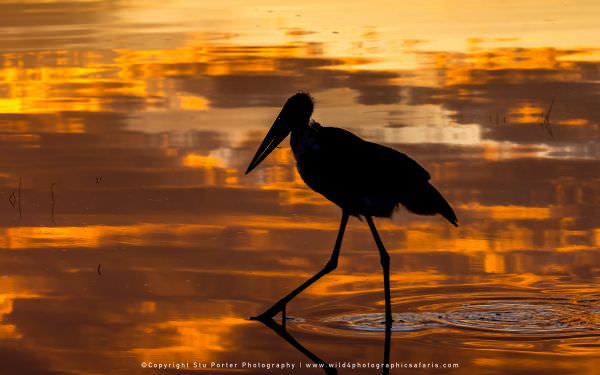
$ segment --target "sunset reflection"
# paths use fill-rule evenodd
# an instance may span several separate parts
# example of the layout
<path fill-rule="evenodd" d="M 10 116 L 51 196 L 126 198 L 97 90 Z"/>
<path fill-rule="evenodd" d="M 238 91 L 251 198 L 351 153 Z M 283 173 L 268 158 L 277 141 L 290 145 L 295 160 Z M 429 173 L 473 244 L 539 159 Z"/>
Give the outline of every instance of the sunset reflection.
<path fill-rule="evenodd" d="M 338 5 L 309 0 L 300 7 L 269 0 L 255 5 L 235 0 L 224 5 L 184 0 L 172 3 L 130 1 L 0 2 L 0 186 L 3 199 L 0 214 L 0 350 L 3 367 L 15 373 L 150 373 L 140 362 L 306 361 L 304 356 L 249 318 L 316 272 L 328 260 L 338 226 L 340 210 L 304 185 L 286 141 L 250 176 L 243 173 L 252 155 L 286 98 L 298 90 L 310 91 L 316 102 L 314 118 L 324 125 L 339 126 L 407 153 L 422 164 L 456 209 L 461 227 L 451 228 L 438 217 L 415 216 L 400 207 L 394 219 L 376 221 L 392 257 L 392 295 L 394 312 L 444 314 L 456 308 L 512 302 L 540 308 L 539 316 L 565 313 L 562 322 L 588 328 L 575 332 L 541 335 L 434 323 L 432 328 L 394 332 L 391 355 L 394 360 L 459 362 L 463 373 L 595 373 L 598 357 L 600 257 L 600 93 L 599 4 L 584 1 L 568 4 L 530 0 L 514 3 L 493 1 L 485 5 L 466 0 L 450 5 L 444 1 L 409 4 L 346 2 L 342 13 Z M 314 285 L 290 304 L 290 333 L 327 360 L 378 362 L 382 357 L 382 332 L 345 330 L 327 323 L 334 316 L 382 313 L 383 303 L 379 257 L 364 221 L 350 219 L 338 269 Z"/>

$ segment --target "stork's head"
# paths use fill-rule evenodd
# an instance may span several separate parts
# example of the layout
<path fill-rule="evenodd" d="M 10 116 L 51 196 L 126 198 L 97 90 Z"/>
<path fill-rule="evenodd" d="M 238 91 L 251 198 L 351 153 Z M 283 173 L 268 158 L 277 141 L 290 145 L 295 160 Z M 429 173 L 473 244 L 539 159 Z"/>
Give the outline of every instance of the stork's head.
<path fill-rule="evenodd" d="M 314 110 L 314 103 L 312 98 L 307 92 L 298 92 L 287 100 L 280 113 L 277 120 L 281 119 L 292 123 L 297 126 L 307 125 Z"/>
<path fill-rule="evenodd" d="M 246 175 L 262 162 L 290 133 L 295 128 L 308 125 L 314 108 L 314 104 L 310 94 L 303 92 L 299 92 L 288 99 L 262 142 L 246 171 Z"/>

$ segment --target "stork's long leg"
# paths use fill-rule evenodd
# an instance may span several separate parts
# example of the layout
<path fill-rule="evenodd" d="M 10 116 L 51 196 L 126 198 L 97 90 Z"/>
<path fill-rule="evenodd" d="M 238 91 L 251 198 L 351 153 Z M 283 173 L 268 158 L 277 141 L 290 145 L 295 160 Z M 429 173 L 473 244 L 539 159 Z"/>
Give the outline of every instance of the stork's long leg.
<path fill-rule="evenodd" d="M 378 233 L 374 223 L 370 216 L 366 216 L 366 220 L 369 226 L 380 254 L 380 262 L 383 270 L 385 302 L 385 339 L 384 362 L 387 366 L 383 368 L 383 374 L 389 374 L 390 353 L 391 335 L 391 331 L 393 320 L 392 321 L 391 304 L 390 279 L 390 257 L 384 246 L 384 245 Z"/>
<path fill-rule="evenodd" d="M 337 237 L 331 257 L 325 266 L 313 276 L 280 300 L 260 315 L 250 318 L 256 320 L 261 320 L 269 319 L 275 316 L 277 313 L 282 312 L 282 323 L 285 328 L 285 308 L 288 302 L 292 300 L 296 296 L 315 282 L 328 273 L 332 271 L 337 267 L 342 241 L 349 216 L 346 212 L 343 212 Z"/>

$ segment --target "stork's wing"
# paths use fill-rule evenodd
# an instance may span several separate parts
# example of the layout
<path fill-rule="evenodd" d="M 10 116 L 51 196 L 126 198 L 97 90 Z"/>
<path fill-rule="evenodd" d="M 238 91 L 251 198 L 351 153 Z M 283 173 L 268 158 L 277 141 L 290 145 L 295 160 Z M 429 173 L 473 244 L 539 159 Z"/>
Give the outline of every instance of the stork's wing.
<path fill-rule="evenodd" d="M 397 205 L 401 204 L 411 212 L 424 215 L 432 215 L 439 213 L 455 226 L 457 225 L 457 218 L 452 208 L 435 187 L 429 183 L 430 174 L 415 161 L 406 155 L 391 148 L 363 140 L 359 137 L 343 129 L 320 126 L 314 123 L 313 128 L 317 135 L 318 141 L 317 148 L 298 161 L 299 169 L 305 181 L 310 187 L 330 200 L 354 214 L 380 216 L 390 216 Z"/>
<path fill-rule="evenodd" d="M 322 153 L 319 159 L 323 169 L 329 170 L 329 174 L 325 179 L 337 187 L 344 185 L 351 191 L 363 194 L 389 192 L 396 191 L 408 185 L 420 184 L 429 180 L 431 176 L 422 166 L 405 154 L 388 147 L 367 141 L 343 129 L 331 127 L 318 127 L 317 129 L 322 146 Z"/>

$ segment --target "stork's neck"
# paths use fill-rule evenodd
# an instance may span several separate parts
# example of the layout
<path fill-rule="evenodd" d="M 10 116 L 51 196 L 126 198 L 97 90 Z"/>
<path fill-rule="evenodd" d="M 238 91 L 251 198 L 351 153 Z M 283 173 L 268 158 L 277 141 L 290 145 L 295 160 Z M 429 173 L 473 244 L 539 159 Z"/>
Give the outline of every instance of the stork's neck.
<path fill-rule="evenodd" d="M 291 133 L 290 144 L 295 157 L 298 162 L 306 153 L 319 147 L 318 129 L 320 126 L 317 122 L 313 121 L 303 126 L 298 126 L 294 127 Z"/>

